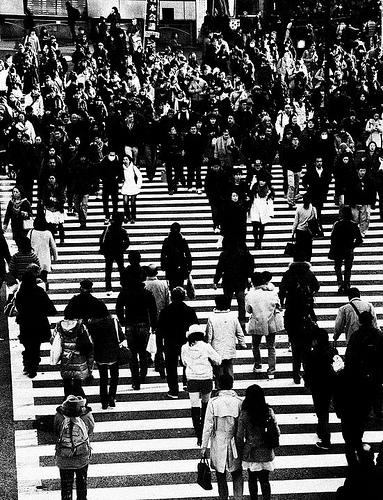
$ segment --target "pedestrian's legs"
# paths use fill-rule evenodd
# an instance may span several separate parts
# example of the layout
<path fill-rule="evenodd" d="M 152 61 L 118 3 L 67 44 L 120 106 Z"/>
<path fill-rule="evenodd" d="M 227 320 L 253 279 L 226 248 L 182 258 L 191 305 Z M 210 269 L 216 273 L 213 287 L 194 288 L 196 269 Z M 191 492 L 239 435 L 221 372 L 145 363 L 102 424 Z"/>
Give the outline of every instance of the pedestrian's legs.
<path fill-rule="evenodd" d="M 242 500 L 243 498 L 243 480 L 242 469 L 241 469 L 231 472 L 233 484 L 233 496 L 234 500 Z"/>
<path fill-rule="evenodd" d="M 360 226 L 360 205 L 356 205 L 356 206 L 351 208 L 353 220 Z"/>
<path fill-rule="evenodd" d="M 296 340 L 297 339 L 293 339 L 292 341 L 291 339 L 292 359 L 292 367 L 294 381 L 300 379 L 300 375 L 302 360 L 302 347 L 301 342 Z"/>
<path fill-rule="evenodd" d="M 41 359 L 40 356 L 40 341 L 33 339 L 31 339 L 24 337 L 22 342 L 24 346 L 23 359 L 24 368 L 28 373 L 32 374 L 36 374 Z"/>
<path fill-rule="evenodd" d="M 169 391 L 170 394 L 178 396 L 179 391 L 178 380 L 178 375 L 177 371 L 178 365 L 178 352 L 174 350 L 165 349 L 165 356 L 166 374 Z"/>
<path fill-rule="evenodd" d="M 108 365 L 106 364 L 98 364 L 99 373 L 100 377 L 100 399 L 102 406 L 106 405 L 107 407 L 108 399 Z"/>
<path fill-rule="evenodd" d="M 132 220 L 136 221 L 136 200 L 137 196 L 135 195 L 134 195 L 130 197 L 131 203 L 131 216 Z"/>
<path fill-rule="evenodd" d="M 72 500 L 73 496 L 73 486 L 75 469 L 59 469 L 60 471 L 61 493 L 61 500 Z"/>
<path fill-rule="evenodd" d="M 115 399 L 116 397 L 118 383 L 119 377 L 119 367 L 118 362 L 117 362 L 110 365 L 109 364 L 110 376 L 109 397 L 109 399 Z"/>
<path fill-rule="evenodd" d="M 76 469 L 76 488 L 77 500 L 87 500 L 87 473 L 88 467 L 86 464 L 86 466 L 79 469 Z"/>
<path fill-rule="evenodd" d="M 261 335 L 252 335 L 252 348 L 254 360 L 254 369 L 258 369 L 262 368 L 262 363 L 260 349 L 260 345 L 262 337 Z"/>
<path fill-rule="evenodd" d="M 87 216 L 88 204 L 89 195 L 87 194 L 81 196 L 80 209 L 79 218 L 81 225 L 85 225 Z"/>
<path fill-rule="evenodd" d="M 203 188 L 202 187 L 201 174 L 201 165 L 199 164 L 198 163 L 195 167 L 196 184 L 196 188 L 199 189 Z"/>
<path fill-rule="evenodd" d="M 238 308 L 238 317 L 244 334 L 246 334 L 246 316 L 245 295 L 245 290 L 235 290 L 235 295 L 237 300 Z"/>
<path fill-rule="evenodd" d="M 269 471 L 265 470 L 258 472 L 258 476 L 260 483 L 262 494 L 263 500 L 270 500 L 271 498 L 271 489 L 269 479 Z"/>
<path fill-rule="evenodd" d="M 123 254 L 115 257 L 116 262 L 118 267 L 118 269 L 120 276 L 120 280 L 123 272 L 125 268 L 124 267 L 124 256 Z"/>
<path fill-rule="evenodd" d="M 110 219 L 109 205 L 109 201 L 110 191 L 108 186 L 104 184 L 103 183 L 102 194 L 102 198 L 103 208 L 105 219 Z"/>
<path fill-rule="evenodd" d="M 226 472 L 222 473 L 216 471 L 217 485 L 218 486 L 219 500 L 228 500 L 229 496 L 228 490 L 228 486 L 226 476 Z"/>
<path fill-rule="evenodd" d="M 248 471 L 248 484 L 250 496 L 250 500 L 258 500 L 258 477 L 257 472 Z"/>
<path fill-rule="evenodd" d="M 112 187 L 110 191 L 112 200 L 113 214 L 116 214 L 118 211 L 118 184 Z"/>
<path fill-rule="evenodd" d="M 353 251 L 352 251 L 345 257 L 344 264 L 344 285 L 345 289 L 349 289 L 350 288 L 350 284 L 351 274 L 354 256 Z"/>
<path fill-rule="evenodd" d="M 301 172 L 295 172 L 294 175 L 294 200 L 296 201 L 299 195 L 300 186 L 300 182 Z"/>
<path fill-rule="evenodd" d="M 369 205 L 362 205 L 360 211 L 360 231 L 363 238 L 365 236 L 369 226 L 370 218 L 371 206 Z"/>
<path fill-rule="evenodd" d="M 266 337 L 266 344 L 268 351 L 268 365 L 269 367 L 267 372 L 271 374 L 275 372 L 276 368 L 276 360 L 275 339 L 275 333 L 269 333 Z"/>
<path fill-rule="evenodd" d="M 193 187 L 193 183 L 195 175 L 195 166 L 193 163 L 189 163 L 187 166 L 187 188 L 190 189 Z"/>
<path fill-rule="evenodd" d="M 105 281 L 106 289 L 107 291 L 112 289 L 111 282 L 111 277 L 113 265 L 114 258 L 113 257 L 109 255 L 105 255 Z"/>
<path fill-rule="evenodd" d="M 314 408 L 318 420 L 317 429 L 317 434 L 319 439 L 326 445 L 330 446 L 329 414 L 330 405 L 331 399 L 331 395 L 330 391 L 324 390 L 319 390 L 315 389 L 312 393 Z"/>
<path fill-rule="evenodd" d="M 258 248 L 259 242 L 259 233 L 260 223 L 258 222 L 253 222 L 252 225 L 253 229 L 254 247 L 257 248 Z"/>
<path fill-rule="evenodd" d="M 123 196 L 123 197 L 124 215 L 126 220 L 130 222 L 131 216 L 129 204 L 129 197 L 126 195 Z"/>
<path fill-rule="evenodd" d="M 61 245 L 62 244 L 64 243 L 65 235 L 63 223 L 59 223 L 58 226 L 58 232 L 60 240 Z"/>
<path fill-rule="evenodd" d="M 173 165 L 171 161 L 167 161 L 165 165 L 166 175 L 168 187 L 169 194 L 170 192 L 174 192 L 174 190 L 176 186 L 176 176 L 174 176 L 174 183 L 173 181 L 173 177 L 172 172 L 173 174 Z"/>
<path fill-rule="evenodd" d="M 335 274 L 336 274 L 338 287 L 343 287 L 343 283 L 342 268 L 343 259 L 339 258 L 337 258 L 334 260 L 334 264 Z"/>
<path fill-rule="evenodd" d="M 197 436 L 197 445 L 199 446 L 201 443 L 202 430 L 201 423 L 201 409 L 200 405 L 199 392 L 189 392 L 189 395 L 191 407 L 191 413 L 193 426 L 195 433 L 196 438 Z"/>
<path fill-rule="evenodd" d="M 234 291 L 226 287 L 223 287 L 223 293 L 228 300 L 229 302 L 229 307 L 231 307 L 231 303 L 234 293 Z"/>
<path fill-rule="evenodd" d="M 294 180 L 295 182 L 294 172 L 287 170 L 287 186 L 288 184 L 287 191 L 287 201 L 289 205 L 293 205 L 294 203 L 295 191 L 295 187 Z"/>

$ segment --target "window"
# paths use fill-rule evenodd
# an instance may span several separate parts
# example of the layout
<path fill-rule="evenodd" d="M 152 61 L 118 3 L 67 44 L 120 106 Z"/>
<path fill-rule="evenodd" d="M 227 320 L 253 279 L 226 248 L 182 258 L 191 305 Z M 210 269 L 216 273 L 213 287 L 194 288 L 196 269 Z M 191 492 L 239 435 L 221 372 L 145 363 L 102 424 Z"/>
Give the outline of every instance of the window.
<path fill-rule="evenodd" d="M 162 8 L 162 21 L 166 22 L 170 22 L 174 21 L 174 8 Z"/>
<path fill-rule="evenodd" d="M 66 0 L 28 0 L 28 9 L 29 7 L 34 15 L 45 15 L 66 16 L 67 14 L 66 5 Z M 86 6 L 86 0 L 72 0 L 71 2 L 72 6 L 79 9 L 81 14 L 83 12 Z"/>

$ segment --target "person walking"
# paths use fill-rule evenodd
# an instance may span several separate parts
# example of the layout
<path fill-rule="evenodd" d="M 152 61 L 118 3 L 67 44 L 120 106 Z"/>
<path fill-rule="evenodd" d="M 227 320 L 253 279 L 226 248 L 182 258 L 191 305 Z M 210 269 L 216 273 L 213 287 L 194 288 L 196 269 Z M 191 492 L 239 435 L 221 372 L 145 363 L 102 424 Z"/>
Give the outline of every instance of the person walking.
<path fill-rule="evenodd" d="M 117 212 L 113 216 L 110 224 L 103 231 L 100 238 L 100 253 L 105 257 L 105 282 L 106 292 L 108 293 L 112 291 L 112 286 L 111 277 L 114 260 L 117 264 L 120 276 L 120 281 L 124 271 L 124 252 L 129 248 L 130 240 L 127 231 L 122 227 L 123 215 Z"/>
<path fill-rule="evenodd" d="M 233 389 L 233 379 L 229 373 L 223 373 L 220 377 L 218 382 L 220 389 L 217 396 L 209 400 L 207 407 L 202 437 L 201 456 L 206 457 L 207 448 L 210 440 L 210 453 L 211 467 L 216 470 L 219 498 L 221 500 L 228 500 L 229 496 L 226 476 L 226 472 L 230 472 L 232 477 L 233 483 L 234 500 L 243 500 L 243 480 L 241 462 L 235 442 L 236 432 L 242 401 Z"/>
<path fill-rule="evenodd" d="M 119 182 L 122 178 L 122 167 L 119 159 L 115 152 L 116 151 L 110 151 L 108 155 L 103 158 L 99 165 L 99 177 L 102 182 L 102 198 L 105 220 L 104 224 L 108 224 L 110 220 L 109 199 L 111 196 L 113 208 L 113 214 L 118 211 L 118 196 Z"/>
<path fill-rule="evenodd" d="M 297 136 L 292 136 L 291 145 L 287 147 L 283 157 L 283 166 L 287 173 L 287 183 L 288 187 L 287 192 L 287 202 L 290 208 L 294 208 L 296 202 L 299 198 L 299 191 L 302 168 L 306 162 L 304 151 Z"/>
<path fill-rule="evenodd" d="M 375 310 L 372 304 L 366 301 L 361 299 L 359 289 L 355 287 L 348 288 L 348 296 L 349 302 L 339 308 L 335 322 L 333 338 L 335 345 L 342 333 L 345 333 L 346 341 L 348 343 L 353 333 L 359 329 L 360 325 L 360 315 L 364 312 L 369 312 L 373 319 L 373 326 L 377 329 L 377 318 Z"/>
<path fill-rule="evenodd" d="M 124 215 L 124 222 L 129 222 L 133 224 L 136 222 L 136 199 L 141 190 L 143 180 L 142 175 L 138 167 L 133 162 L 132 157 L 133 153 L 130 155 L 124 155 L 122 165 L 124 182 L 121 188 L 121 194 L 123 195 Z"/>
<path fill-rule="evenodd" d="M 212 391 L 213 385 L 212 381 L 213 377 L 213 372 L 212 365 L 216 366 L 220 364 L 222 360 L 219 354 L 204 340 L 205 334 L 203 327 L 199 325 L 191 325 L 186 333 L 187 342 L 181 347 L 181 360 L 186 369 L 187 386 L 191 407 L 191 413 L 194 430 L 197 438 L 197 446 L 201 446 L 202 442 L 202 433 L 207 405 Z"/>
<path fill-rule="evenodd" d="M 313 330 L 310 348 L 307 354 L 305 366 L 304 377 L 305 387 L 311 391 L 314 407 L 318 422 L 317 425 L 317 435 L 319 439 L 316 443 L 316 447 L 322 450 L 329 450 L 331 445 L 331 437 L 329 423 L 330 404 L 336 392 L 337 380 L 337 375 L 334 371 L 332 365 L 335 356 L 339 352 L 329 342 L 327 330 L 317 328 Z"/>
<path fill-rule="evenodd" d="M 94 345 L 94 360 L 97 364 L 100 377 L 100 399 L 103 410 L 109 407 L 115 407 L 115 403 L 118 384 L 119 374 L 118 356 L 119 354 L 119 344 L 126 340 L 121 329 L 117 325 L 111 315 L 101 318 L 90 318 L 87 323 L 90 336 Z M 109 382 L 109 374 L 110 376 L 110 385 Z"/>
<path fill-rule="evenodd" d="M 169 285 L 170 290 L 178 286 L 183 286 L 185 281 L 191 272 L 192 268 L 192 259 L 188 244 L 181 232 L 181 225 L 177 222 L 175 222 L 171 225 L 168 237 L 164 240 L 161 251 L 161 268 L 164 272 Z"/>
<path fill-rule="evenodd" d="M 354 248 L 362 244 L 363 240 L 357 223 L 352 220 L 352 212 L 350 206 L 344 205 L 339 209 L 340 219 L 334 225 L 332 230 L 331 237 L 330 250 L 328 256 L 329 260 L 333 260 L 335 272 L 337 278 L 338 290 L 339 294 L 347 293 L 350 288 L 351 273 L 354 257 Z M 344 272 L 342 276 L 342 266 L 344 266 Z"/>
<path fill-rule="evenodd" d="M 9 264 L 9 269 L 8 284 L 12 285 L 17 282 L 22 280 L 22 278 L 27 269 L 30 264 L 36 264 L 40 267 L 40 261 L 35 253 L 32 248 L 30 239 L 26 236 L 22 236 L 22 237 L 18 239 L 18 250 L 11 258 Z"/>
<path fill-rule="evenodd" d="M 86 222 L 87 216 L 89 195 L 94 191 L 98 183 L 96 176 L 85 154 L 79 154 L 78 160 L 73 163 L 72 168 L 72 183 L 71 190 L 72 188 L 74 210 L 78 215 L 80 226 L 82 229 L 86 228 Z"/>
<path fill-rule="evenodd" d="M 128 254 L 128 261 L 129 263 L 124 270 L 121 276 L 121 280 L 120 280 L 122 288 L 124 288 L 129 285 L 129 282 L 137 279 L 137 276 L 139 276 L 141 281 L 144 282 L 146 278 L 146 268 L 143 266 L 141 266 L 141 253 L 137 250 L 130 250 Z"/>
<path fill-rule="evenodd" d="M 38 259 L 40 264 L 40 277 L 45 283 L 47 291 L 48 289 L 48 275 L 52 269 L 52 260 L 57 262 L 58 255 L 55 241 L 51 231 L 49 229 L 45 217 L 42 215 L 38 215 L 35 219 L 33 229 L 29 230 L 28 236 L 30 240 L 32 248 Z"/>
<path fill-rule="evenodd" d="M 256 373 L 262 371 L 262 363 L 260 349 L 260 345 L 262 336 L 266 336 L 266 344 L 268 351 L 268 368 L 267 375 L 269 379 L 275 378 L 276 364 L 275 337 L 277 330 L 272 326 L 276 324 L 275 315 L 281 312 L 281 307 L 279 298 L 274 286 L 270 282 L 272 278 L 271 274 L 267 272 L 261 273 L 255 272 L 251 278 L 253 287 L 246 296 L 246 311 L 251 315 L 248 326 L 248 332 L 252 337 L 252 342 L 254 361 L 253 371 Z"/>
<path fill-rule="evenodd" d="M 366 166 L 362 163 L 357 166 L 357 175 L 348 179 L 345 195 L 345 203 L 351 206 L 353 220 L 358 223 L 362 237 L 365 236 L 369 226 L 371 209 L 375 207 L 376 199 L 376 190 L 373 179 L 367 173 Z"/>
<path fill-rule="evenodd" d="M 186 341 L 186 333 L 189 329 L 191 325 L 199 323 L 195 310 L 184 302 L 186 295 L 185 290 L 181 287 L 177 286 L 171 290 L 171 303 L 160 312 L 157 327 L 157 344 L 159 352 L 165 354 L 165 362 L 167 383 L 169 388 L 168 397 L 176 400 L 179 396 L 178 376 L 177 369 L 182 347 Z M 185 369 L 184 369 L 182 380 L 184 388 L 187 385 Z"/>
<path fill-rule="evenodd" d="M 108 316 L 109 312 L 104 302 L 92 295 L 93 283 L 90 279 L 85 279 L 80 282 L 80 293 L 72 297 L 65 308 L 64 313 L 65 318 L 72 320 L 75 319 L 81 319 L 86 322 L 91 318 L 103 318 Z"/>
<path fill-rule="evenodd" d="M 249 280 L 253 273 L 254 269 L 254 258 L 250 253 L 246 246 L 238 245 L 231 241 L 223 239 L 223 250 L 220 255 L 217 265 L 213 283 L 214 289 L 218 289 L 218 284 L 222 278 L 223 293 L 228 298 L 230 307 L 234 293 L 238 304 L 238 316 L 243 332 L 246 333 L 245 289 L 249 286 Z"/>
<path fill-rule="evenodd" d="M 258 500 L 258 482 L 260 483 L 263 500 L 271 500 L 271 488 L 269 478 L 270 472 L 274 471 L 275 465 L 274 461 L 275 457 L 274 450 L 279 444 L 280 431 L 272 408 L 266 403 L 263 389 L 254 383 L 246 389 L 245 397 L 243 401 L 238 421 L 238 426 L 236 434 L 236 438 L 238 449 L 238 454 L 242 461 L 242 468 L 248 471 L 248 483 L 250 496 L 250 500 Z"/>
<path fill-rule="evenodd" d="M 7 207 L 3 222 L 3 231 L 6 232 L 9 222 L 11 222 L 12 235 L 15 242 L 17 245 L 19 239 L 27 234 L 28 230 L 26 227 L 26 221 L 30 220 L 32 216 L 32 209 L 31 204 L 25 196 L 25 192 L 21 186 L 15 185 L 12 190 L 12 195 Z"/>
<path fill-rule="evenodd" d="M 222 360 L 219 366 L 213 367 L 217 389 L 219 377 L 222 373 L 229 373 L 233 378 L 233 366 L 236 355 L 236 344 L 238 340 L 238 346 L 242 349 L 246 349 L 247 346 L 241 325 L 236 314 L 230 311 L 230 306 L 229 299 L 224 295 L 219 295 L 215 297 L 215 306 L 213 313 L 209 315 L 206 327 L 206 340 L 220 356 Z"/>
<path fill-rule="evenodd" d="M 182 149 L 183 145 L 181 136 L 178 132 L 175 126 L 171 126 L 162 144 L 161 153 L 162 160 L 166 170 L 166 176 L 169 194 L 172 195 L 177 192 L 179 183 L 183 188 L 185 185 L 185 179 L 183 170 L 182 155 Z"/>
<path fill-rule="evenodd" d="M 61 355 L 59 359 L 61 376 L 63 380 L 65 398 L 71 394 L 85 398 L 85 394 L 82 385 L 85 380 L 92 378 L 93 363 L 94 359 L 93 352 L 93 343 L 91 339 L 87 328 L 82 319 L 70 319 L 64 315 L 64 319 L 57 323 L 51 338 L 52 346 L 56 343 L 55 337 L 59 336 L 61 348 Z"/>
<path fill-rule="evenodd" d="M 203 154 L 205 147 L 205 142 L 203 137 L 197 129 L 196 125 L 194 124 L 190 126 L 190 131 L 184 136 L 183 151 L 187 168 L 187 187 L 189 192 L 197 190 L 197 194 L 202 194 L 201 167 L 202 166 Z M 195 180 L 195 187 L 192 186 Z"/>
<path fill-rule="evenodd" d="M 136 276 L 132 275 L 131 278 L 121 290 L 117 298 L 116 307 L 116 313 L 121 326 L 125 327 L 125 334 L 130 351 L 132 355 L 130 363 L 131 376 L 132 386 L 134 390 L 139 390 L 141 383 L 145 381 L 148 368 L 146 350 L 150 332 L 150 328 L 155 331 L 157 324 L 157 309 L 154 296 L 149 290 L 145 289 L 144 282 L 144 277 L 138 269 Z"/>
<path fill-rule="evenodd" d="M 4 236 L 4 235 L 2 231 L 0 231 L 0 291 L 6 276 L 6 264 L 10 264 L 11 257 L 7 241 Z"/>
<path fill-rule="evenodd" d="M 254 182 L 250 188 L 250 200 L 249 219 L 253 227 L 254 248 L 258 250 L 261 249 L 266 224 L 271 222 L 274 213 L 273 200 L 275 195 L 274 191 L 267 181 L 267 173 L 260 172 L 256 177 Z"/>
<path fill-rule="evenodd" d="M 43 185 L 41 189 L 40 205 L 48 225 L 49 230 L 55 235 L 58 229 L 60 240 L 60 245 L 63 245 L 65 236 L 64 227 L 64 222 L 65 218 L 64 213 L 65 196 L 63 187 L 56 181 L 56 177 L 54 175 L 50 175 L 46 182 Z"/>
<path fill-rule="evenodd" d="M 49 298 L 46 292 L 37 284 L 37 280 L 35 274 L 31 271 L 27 271 L 23 274 L 20 286 L 15 299 L 15 304 L 18 312 L 17 321 L 20 329 L 19 340 L 24 347 L 23 358 L 24 373 L 30 378 L 36 377 L 38 368 L 40 361 L 40 351 L 41 343 L 49 341 L 50 337 L 50 326 L 48 316 L 54 316 L 57 312 L 53 303 Z"/>
<path fill-rule="evenodd" d="M 89 440 L 93 433 L 95 423 L 93 417 L 91 408 L 87 406 L 85 399 L 80 396 L 69 395 L 62 404 L 56 409 L 56 413 L 54 419 L 54 433 L 56 437 L 55 462 L 60 471 L 61 493 L 61 498 L 66 500 L 73 499 L 73 488 L 74 476 L 76 476 L 76 494 L 78 500 L 87 500 L 87 479 L 88 465 L 90 461 L 91 451 Z"/>
<path fill-rule="evenodd" d="M 303 260 L 310 263 L 312 256 L 312 250 L 313 236 L 308 225 L 309 221 L 317 218 L 317 213 L 315 208 L 312 204 L 310 195 L 307 192 L 303 197 L 303 205 L 297 208 L 292 229 L 292 240 L 295 236 L 296 244 L 295 253 Z"/>
<path fill-rule="evenodd" d="M 312 328 L 316 320 L 316 316 L 314 310 L 314 296 L 318 291 L 320 286 L 314 274 L 311 270 L 310 263 L 295 260 L 283 275 L 279 288 L 279 295 L 281 306 L 285 306 L 284 323 L 292 349 L 292 371 L 293 379 L 295 384 L 300 384 L 301 378 L 300 370 L 305 361 L 305 357 L 310 344 L 310 336 Z"/>

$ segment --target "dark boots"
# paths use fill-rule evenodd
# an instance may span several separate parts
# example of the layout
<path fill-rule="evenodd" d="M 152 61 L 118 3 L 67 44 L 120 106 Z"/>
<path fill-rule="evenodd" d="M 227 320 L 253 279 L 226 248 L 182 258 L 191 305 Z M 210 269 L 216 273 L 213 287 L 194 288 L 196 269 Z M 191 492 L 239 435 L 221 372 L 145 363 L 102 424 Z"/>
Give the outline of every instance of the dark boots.
<path fill-rule="evenodd" d="M 192 420 L 195 433 L 195 434 L 197 438 L 197 445 L 201 447 L 202 438 L 201 417 L 201 409 L 198 407 L 192 407 L 191 410 Z"/>

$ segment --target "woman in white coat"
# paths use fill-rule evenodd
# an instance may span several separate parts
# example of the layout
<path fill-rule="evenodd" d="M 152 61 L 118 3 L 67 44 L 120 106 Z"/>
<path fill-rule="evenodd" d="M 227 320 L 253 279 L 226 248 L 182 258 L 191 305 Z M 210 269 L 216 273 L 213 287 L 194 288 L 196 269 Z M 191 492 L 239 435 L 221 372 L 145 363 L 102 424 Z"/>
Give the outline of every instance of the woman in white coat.
<path fill-rule="evenodd" d="M 211 466 L 215 469 L 217 480 L 219 496 L 219 500 L 229 500 L 228 487 L 226 477 L 226 471 L 231 472 L 233 483 L 234 500 L 243 500 L 243 482 L 241 462 L 237 452 L 235 438 L 238 420 L 242 402 L 241 398 L 232 390 L 233 384 L 233 378 L 227 373 L 223 373 L 219 379 L 219 386 L 221 389 L 216 397 L 210 399 L 207 408 L 203 432 L 201 453 L 204 458 L 206 455 L 206 450 L 210 439 L 210 452 Z"/>
<path fill-rule="evenodd" d="M 51 272 L 51 266 L 52 260 L 55 261 L 58 259 L 58 255 L 55 241 L 51 231 L 48 229 L 48 225 L 44 216 L 39 214 L 34 221 L 33 228 L 29 231 L 28 235 L 31 242 L 31 245 L 40 262 L 40 276 L 46 285 L 46 290 L 48 290 L 48 273 Z"/>
<path fill-rule="evenodd" d="M 249 219 L 253 226 L 254 248 L 257 249 L 261 249 L 266 224 L 269 223 L 274 215 L 273 201 L 274 197 L 274 191 L 267 181 L 268 181 L 267 174 L 260 171 L 255 178 L 250 188 L 250 196 L 251 204 L 249 214 Z"/>
<path fill-rule="evenodd" d="M 246 311 L 251 314 L 248 326 L 248 332 L 252 337 L 252 341 L 254 362 L 253 372 L 262 372 L 262 365 L 260 347 L 262 336 L 266 336 L 266 344 L 268 351 L 268 369 L 267 374 L 269 379 L 273 379 L 276 367 L 275 334 L 283 329 L 283 323 L 277 325 L 276 317 L 277 313 L 282 320 L 280 300 L 273 284 L 271 283 L 272 275 L 268 271 L 261 273 L 254 273 L 252 277 L 253 288 L 249 292 L 246 297 Z"/>
<path fill-rule="evenodd" d="M 129 222 L 134 224 L 136 220 L 136 199 L 141 190 L 142 184 L 142 175 L 139 169 L 132 161 L 133 155 L 126 154 L 123 158 L 123 166 L 124 182 L 121 189 L 121 194 L 123 195 L 124 213 L 124 222 Z"/>
<path fill-rule="evenodd" d="M 187 343 L 182 346 L 181 351 L 181 359 L 183 364 L 186 368 L 187 386 L 191 405 L 191 412 L 193 425 L 197 439 L 197 445 L 201 447 L 202 432 L 207 405 L 213 388 L 213 373 L 212 364 L 217 365 L 221 364 L 221 357 L 204 339 L 205 335 L 204 328 L 200 325 L 192 324 L 186 333 Z M 200 405 L 200 398 L 202 404 Z"/>

